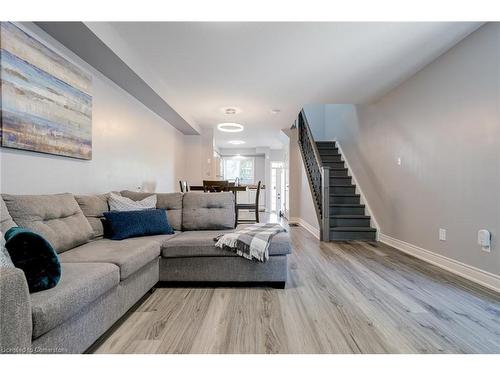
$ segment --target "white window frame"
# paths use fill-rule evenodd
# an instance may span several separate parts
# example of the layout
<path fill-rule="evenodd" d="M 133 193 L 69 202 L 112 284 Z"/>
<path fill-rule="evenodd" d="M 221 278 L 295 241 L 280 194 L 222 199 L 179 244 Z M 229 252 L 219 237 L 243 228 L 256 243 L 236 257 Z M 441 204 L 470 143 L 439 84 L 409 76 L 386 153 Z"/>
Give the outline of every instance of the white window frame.
<path fill-rule="evenodd" d="M 234 160 L 240 161 L 251 160 L 252 162 L 252 175 L 251 180 L 245 180 L 241 179 L 241 166 L 238 167 L 239 171 L 238 172 L 238 177 L 240 178 L 239 182 L 242 184 L 254 184 L 255 182 L 255 158 L 253 157 L 237 156 L 222 156 L 221 159 L 221 173 L 223 177 L 224 180 L 234 181 L 235 179 L 232 175 L 230 179 L 226 174 L 226 161 L 236 161 Z"/>

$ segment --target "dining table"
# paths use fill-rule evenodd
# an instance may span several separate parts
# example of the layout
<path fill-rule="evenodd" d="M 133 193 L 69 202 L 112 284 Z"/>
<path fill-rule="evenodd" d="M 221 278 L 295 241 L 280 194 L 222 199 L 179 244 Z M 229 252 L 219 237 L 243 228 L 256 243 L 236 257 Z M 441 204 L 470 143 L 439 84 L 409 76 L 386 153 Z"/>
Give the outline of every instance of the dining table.
<path fill-rule="evenodd" d="M 235 197 L 235 202 L 238 202 L 238 192 L 242 191 L 246 191 L 249 186 L 245 185 L 241 186 L 228 186 L 224 188 L 224 191 L 232 191 Z M 204 186 L 199 185 L 201 186 L 192 185 L 191 187 L 190 185 L 190 191 L 200 191 L 205 192 L 205 190 Z M 208 190 L 207 193 L 211 193 Z"/>
<path fill-rule="evenodd" d="M 226 191 L 231 191 L 235 194 L 235 198 L 237 198 L 237 192 L 241 191 L 245 191 L 247 190 L 247 186 L 228 186 L 223 189 Z M 192 185 L 189 187 L 190 191 L 200 191 L 204 192 L 205 191 L 204 186 L 200 185 L 201 186 L 194 185 Z"/>

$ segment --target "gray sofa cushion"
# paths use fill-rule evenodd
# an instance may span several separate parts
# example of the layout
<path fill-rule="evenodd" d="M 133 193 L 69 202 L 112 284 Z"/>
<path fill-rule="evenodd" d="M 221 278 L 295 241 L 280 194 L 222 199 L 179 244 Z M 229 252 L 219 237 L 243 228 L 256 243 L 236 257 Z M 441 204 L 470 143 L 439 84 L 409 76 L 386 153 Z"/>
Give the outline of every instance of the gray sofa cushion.
<path fill-rule="evenodd" d="M 65 321 L 86 306 L 111 289 L 119 284 L 119 270 L 117 266 L 109 263 L 77 263 L 69 264 L 62 264 L 62 278 L 56 287 L 43 291 L 31 294 L 32 315 L 33 325 L 33 338 L 37 338 Z"/>
<path fill-rule="evenodd" d="M 60 255 L 61 262 L 66 263 L 80 263 L 84 262 L 99 263 L 112 263 L 116 265 L 120 268 L 120 277 L 122 281 L 156 258 L 160 256 L 160 241 L 143 237 L 116 241 L 105 239 L 98 240 L 88 243 L 66 252 Z"/>
<path fill-rule="evenodd" d="M 220 249 L 215 247 L 214 237 L 220 234 L 230 232 L 233 230 L 223 230 L 211 231 L 189 231 L 180 233 L 170 240 L 166 241 L 162 244 L 162 257 L 167 258 L 199 257 L 238 256 L 233 252 Z M 288 233 L 284 232 L 274 236 L 269 247 L 269 255 L 273 256 L 289 254 L 291 250 Z"/>
<path fill-rule="evenodd" d="M 157 198 L 156 208 L 162 209 L 166 210 L 167 214 L 168 221 L 174 230 L 181 230 L 182 224 L 182 193 L 151 193 L 137 192 L 125 190 L 121 191 L 121 195 L 136 201 L 141 200 L 153 194 L 156 194 Z"/>
<path fill-rule="evenodd" d="M 160 249 L 167 241 L 169 241 L 181 233 L 183 233 L 179 231 L 176 231 L 174 234 L 170 235 L 154 235 L 145 237 L 143 238 L 147 238 L 149 240 L 155 241 L 160 245 Z"/>
<path fill-rule="evenodd" d="M 26 349 L 31 347 L 32 325 L 32 315 L 30 301 L 30 296 L 26 278 L 23 271 L 17 268 L 0 268 L 0 354 L 15 353 L 23 353 Z"/>
<path fill-rule="evenodd" d="M 5 233 L 11 228 L 18 225 L 13 221 L 11 216 L 5 204 L 4 200 L 0 196 L 0 232 Z"/>
<path fill-rule="evenodd" d="M 235 225 L 235 201 L 233 192 L 210 193 L 194 192 L 186 192 L 183 197 L 183 207 L 182 224 L 183 230 L 209 230 L 232 229 Z"/>
<path fill-rule="evenodd" d="M 89 223 L 72 194 L 64 193 L 65 194 L 43 195 L 14 195 L 4 194 L 2 195 L 8 210 L 13 219 L 19 226 L 27 228 L 41 235 L 48 241 L 49 241 L 56 251 L 60 253 L 89 241 L 95 235 Z"/>
<path fill-rule="evenodd" d="M 108 194 L 101 194 L 97 195 L 76 195 L 75 198 L 79 205 L 82 211 L 89 222 L 94 232 L 94 238 L 102 238 L 104 233 L 104 229 L 102 220 L 104 219 L 103 213 L 109 211 L 107 199 L 108 199 Z"/>
<path fill-rule="evenodd" d="M 241 257 L 217 257 L 173 258 L 166 259 L 164 258 L 160 259 L 160 281 L 173 282 L 282 282 L 286 282 L 287 278 L 287 256 L 276 256 L 270 257 L 266 263 L 250 261 Z"/>

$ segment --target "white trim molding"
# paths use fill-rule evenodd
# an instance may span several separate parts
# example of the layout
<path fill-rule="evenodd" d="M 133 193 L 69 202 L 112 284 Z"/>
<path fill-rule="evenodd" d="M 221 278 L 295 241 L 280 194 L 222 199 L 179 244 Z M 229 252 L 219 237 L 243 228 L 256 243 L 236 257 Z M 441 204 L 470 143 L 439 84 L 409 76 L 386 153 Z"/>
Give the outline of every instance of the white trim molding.
<path fill-rule="evenodd" d="M 288 221 L 289 224 L 296 224 L 302 227 L 312 234 L 315 237 L 319 240 L 320 238 L 320 230 L 299 217 L 291 217 Z"/>
<path fill-rule="evenodd" d="M 493 274 L 450 258 L 437 254 L 433 252 L 409 243 L 400 240 L 381 233 L 379 233 L 379 241 L 383 243 L 415 257 L 437 266 L 497 292 L 500 292 L 500 275 Z"/>
<path fill-rule="evenodd" d="M 370 216 L 372 225 L 377 229 L 377 241 L 380 231 L 380 227 L 375 217 L 373 210 L 372 210 L 366 197 L 362 190 L 361 186 L 356 178 L 353 170 L 350 165 L 339 143 L 335 137 L 334 141 L 338 149 L 342 159 L 345 163 L 345 165 L 348 170 L 348 175 L 352 177 L 353 182 L 356 186 L 356 188 L 360 195 L 361 203 L 365 204 L 365 207 L 368 215 Z"/>

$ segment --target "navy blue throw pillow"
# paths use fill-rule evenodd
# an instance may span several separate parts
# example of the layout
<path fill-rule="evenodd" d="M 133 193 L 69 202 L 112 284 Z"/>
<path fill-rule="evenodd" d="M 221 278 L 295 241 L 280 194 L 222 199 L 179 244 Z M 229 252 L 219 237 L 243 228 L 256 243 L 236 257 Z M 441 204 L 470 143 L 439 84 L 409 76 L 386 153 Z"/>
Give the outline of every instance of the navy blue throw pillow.
<path fill-rule="evenodd" d="M 146 209 L 148 210 L 132 211 L 114 211 L 104 212 L 108 227 L 107 237 L 113 240 L 121 240 L 127 238 L 163 234 L 173 234 L 174 232 L 168 222 L 167 218 L 166 211 L 162 209 Z"/>
<path fill-rule="evenodd" d="M 5 232 L 5 246 L 15 266 L 23 271 L 27 280 L 30 293 L 46 290 L 55 287 L 59 281 L 61 276 L 61 268 L 58 256 L 54 249 L 48 241 L 40 235 L 22 227 L 14 227 Z"/>

